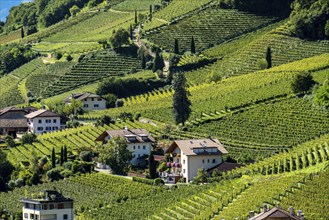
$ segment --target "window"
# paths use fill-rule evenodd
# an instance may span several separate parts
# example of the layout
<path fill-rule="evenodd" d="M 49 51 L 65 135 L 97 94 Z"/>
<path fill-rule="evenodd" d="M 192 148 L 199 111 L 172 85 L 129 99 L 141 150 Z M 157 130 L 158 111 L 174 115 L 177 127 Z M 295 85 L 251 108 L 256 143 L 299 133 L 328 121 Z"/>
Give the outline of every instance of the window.
<path fill-rule="evenodd" d="M 186 171 L 184 168 L 183 171 L 184 175 Z"/>
<path fill-rule="evenodd" d="M 43 204 L 42 206 L 42 210 L 47 210 L 48 206 L 47 208 L 47 204 Z"/>
<path fill-rule="evenodd" d="M 133 149 L 135 149 L 135 146 L 133 146 Z"/>
<path fill-rule="evenodd" d="M 68 215 L 66 214 L 64 214 L 63 217 L 64 220 L 67 220 L 68 219 Z"/>
<path fill-rule="evenodd" d="M 98 98 L 98 101 L 102 101 L 102 98 Z"/>
<path fill-rule="evenodd" d="M 138 154 L 138 157 L 140 157 L 140 154 Z"/>
<path fill-rule="evenodd" d="M 24 218 L 27 219 L 28 217 L 28 213 L 24 213 Z"/>
<path fill-rule="evenodd" d="M 91 98 L 91 101 L 94 101 L 94 98 Z"/>
<path fill-rule="evenodd" d="M 34 214 L 30 214 L 30 219 L 34 219 Z"/>
<path fill-rule="evenodd" d="M 63 203 L 59 203 L 58 205 L 58 209 L 64 209 L 64 204 Z"/>
<path fill-rule="evenodd" d="M 138 146 L 138 149 L 140 149 L 140 146 Z"/>
<path fill-rule="evenodd" d="M 208 158 L 207 162 L 210 163 L 210 160 Z"/>
<path fill-rule="evenodd" d="M 178 164 L 179 162 L 179 158 L 178 157 L 176 161 L 177 161 Z"/>
<path fill-rule="evenodd" d="M 135 157 L 135 154 L 132 154 L 133 158 Z"/>
<path fill-rule="evenodd" d="M 84 104 L 84 107 L 87 108 L 90 106 L 88 104 Z"/>
<path fill-rule="evenodd" d="M 57 123 L 57 119 L 53 119 L 53 123 Z"/>
<path fill-rule="evenodd" d="M 143 147 L 144 151 L 146 148 L 145 144 Z"/>
<path fill-rule="evenodd" d="M 47 123 L 51 123 L 51 119 L 46 119 L 45 122 Z"/>
<path fill-rule="evenodd" d="M 183 161 L 183 164 L 185 164 L 185 158 Z"/>
<path fill-rule="evenodd" d="M 212 163 L 216 163 L 216 159 L 213 159 Z"/>
<path fill-rule="evenodd" d="M 52 128 L 50 127 L 46 127 L 46 131 L 51 131 Z"/>
<path fill-rule="evenodd" d="M 94 108 L 98 108 L 99 106 L 99 104 L 94 104 Z"/>
<path fill-rule="evenodd" d="M 51 210 L 55 208 L 54 204 L 50 204 L 49 207 L 50 211 Z"/>
<path fill-rule="evenodd" d="M 53 130 L 58 130 L 58 127 L 53 127 Z"/>
<path fill-rule="evenodd" d="M 38 123 L 42 123 L 42 120 L 40 119 L 39 118 Z"/>
<path fill-rule="evenodd" d="M 30 204 L 28 203 L 23 204 L 26 205 L 23 207 L 27 208 L 30 208 Z"/>
<path fill-rule="evenodd" d="M 43 127 L 37 127 L 38 132 L 39 131 L 43 131 Z"/>
<path fill-rule="evenodd" d="M 204 159 L 203 158 L 202 163 L 204 163 Z"/>

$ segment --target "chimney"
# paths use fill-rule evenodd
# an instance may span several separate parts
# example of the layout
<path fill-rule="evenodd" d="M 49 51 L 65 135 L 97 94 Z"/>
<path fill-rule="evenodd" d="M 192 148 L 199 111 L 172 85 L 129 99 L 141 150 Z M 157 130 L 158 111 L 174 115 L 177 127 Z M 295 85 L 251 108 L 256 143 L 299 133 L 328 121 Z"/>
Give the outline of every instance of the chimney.
<path fill-rule="evenodd" d="M 254 216 L 254 211 L 250 211 L 249 214 L 249 218 L 253 218 Z"/>
<path fill-rule="evenodd" d="M 291 216 L 295 216 L 295 212 L 293 206 L 290 206 L 288 210 Z"/>
<path fill-rule="evenodd" d="M 265 214 L 268 210 L 267 204 L 264 204 L 263 207 L 263 211 Z"/>

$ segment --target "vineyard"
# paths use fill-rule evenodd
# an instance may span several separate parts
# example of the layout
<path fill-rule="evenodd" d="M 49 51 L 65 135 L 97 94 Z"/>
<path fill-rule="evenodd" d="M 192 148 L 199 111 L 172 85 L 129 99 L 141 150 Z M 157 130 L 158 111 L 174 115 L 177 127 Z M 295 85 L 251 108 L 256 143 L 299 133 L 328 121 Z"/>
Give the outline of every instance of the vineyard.
<path fill-rule="evenodd" d="M 112 9 L 119 11 L 146 11 L 150 9 L 150 5 L 152 5 L 152 7 L 156 4 L 160 5 L 162 1 L 158 0 L 127 0 L 113 6 Z"/>
<path fill-rule="evenodd" d="M 40 91 L 38 92 L 44 97 L 52 96 L 69 91 L 78 87 L 96 82 L 106 77 L 115 76 L 122 76 L 131 72 L 132 69 L 141 70 L 140 62 L 137 58 L 124 56 L 116 53 L 110 50 L 102 50 L 97 52 L 92 52 L 86 55 L 83 61 L 72 66 L 70 63 L 56 64 L 50 67 L 48 71 L 41 74 L 35 74 L 31 79 L 31 87 L 39 83 L 39 85 L 44 84 L 43 80 L 47 80 L 49 85 L 46 90 Z M 44 76 L 49 76 L 49 78 L 45 78 Z M 38 85 L 34 86 L 40 89 Z"/>
<path fill-rule="evenodd" d="M 260 70 L 259 62 L 265 58 L 267 48 L 270 47 L 272 52 L 272 65 L 276 66 L 314 56 L 329 52 L 329 41 L 305 41 L 300 39 L 287 36 L 286 31 L 286 25 L 278 27 L 256 39 L 242 46 L 238 49 L 227 56 L 224 53 L 224 58 L 219 60 L 213 64 L 187 73 L 188 78 L 190 78 L 193 83 L 201 83 L 205 81 L 205 78 L 200 78 L 200 76 L 206 76 L 213 72 L 218 73 L 224 77 L 234 76 L 254 72 Z M 216 50 L 211 48 L 211 54 L 205 52 L 206 55 L 221 55 L 221 45 Z M 225 46 L 229 47 L 229 43 Z M 232 44 L 234 44 L 233 40 Z"/>
<path fill-rule="evenodd" d="M 261 27 L 269 24 L 275 21 L 275 18 L 258 16 L 233 10 L 224 10 L 216 7 L 212 7 L 208 9 L 176 23 L 157 30 L 146 31 L 146 38 L 150 41 L 169 51 L 173 51 L 174 40 L 177 39 L 179 43 L 179 47 L 181 51 L 189 51 L 192 37 L 194 37 L 197 52 L 218 44 Z"/>
<path fill-rule="evenodd" d="M 130 24 L 133 20 L 133 13 L 125 13 L 117 12 L 110 10 L 109 11 L 103 12 L 82 21 L 76 24 L 69 27 L 62 31 L 45 38 L 44 41 L 47 42 L 96 42 L 100 40 L 107 40 L 111 37 L 112 31 L 118 29 L 118 27 L 123 28 L 128 28 Z"/>
<path fill-rule="evenodd" d="M 1 91 L 0 102 L 0 108 L 8 106 L 17 104 L 24 103 L 23 95 L 22 92 L 25 93 L 26 88 L 22 87 L 24 88 L 19 89 L 20 85 L 24 79 L 26 79 L 29 75 L 35 71 L 37 71 L 42 65 L 42 63 L 40 59 L 36 59 L 32 61 L 11 72 L 11 73 L 4 76 L 0 78 Z"/>

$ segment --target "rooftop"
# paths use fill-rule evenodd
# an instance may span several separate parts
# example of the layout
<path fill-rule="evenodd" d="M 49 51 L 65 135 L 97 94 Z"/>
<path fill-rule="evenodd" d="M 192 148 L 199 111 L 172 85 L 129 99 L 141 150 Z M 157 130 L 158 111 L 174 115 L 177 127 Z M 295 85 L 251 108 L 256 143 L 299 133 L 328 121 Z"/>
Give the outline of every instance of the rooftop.
<path fill-rule="evenodd" d="M 116 130 L 107 130 L 102 133 L 96 140 L 97 141 L 103 141 L 107 136 L 111 136 L 112 138 L 117 137 L 125 138 L 129 143 L 132 142 L 138 142 L 142 143 L 149 142 L 155 142 L 155 139 L 144 129 L 132 129 L 124 128 L 126 129 Z M 137 138 L 133 140 L 130 139 L 133 138 Z"/>
<path fill-rule="evenodd" d="M 27 115 L 24 116 L 27 118 L 32 119 L 36 117 L 59 117 L 61 116 L 55 113 L 44 109 L 40 109 L 40 110 L 33 112 Z"/>
<path fill-rule="evenodd" d="M 64 197 L 62 194 L 54 190 L 45 190 L 45 191 L 35 194 L 31 194 L 22 200 L 24 202 L 44 203 L 51 202 L 69 202 L 73 201 L 72 199 Z"/>

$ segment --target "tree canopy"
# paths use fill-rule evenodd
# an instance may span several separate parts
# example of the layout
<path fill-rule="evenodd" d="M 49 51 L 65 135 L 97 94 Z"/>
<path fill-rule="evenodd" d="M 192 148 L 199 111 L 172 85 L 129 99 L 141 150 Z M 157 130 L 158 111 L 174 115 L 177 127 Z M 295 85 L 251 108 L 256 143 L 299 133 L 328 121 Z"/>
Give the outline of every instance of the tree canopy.
<path fill-rule="evenodd" d="M 106 144 L 98 148 L 99 156 L 99 160 L 104 163 L 110 166 L 113 172 L 113 173 L 118 174 L 124 175 L 128 173 L 130 166 L 130 161 L 133 157 L 131 152 L 128 149 L 126 140 L 122 138 L 113 138 Z"/>
<path fill-rule="evenodd" d="M 113 34 L 110 39 L 110 43 L 113 48 L 118 48 L 122 46 L 122 45 L 126 45 L 130 44 L 130 39 L 129 41 L 130 35 L 126 30 L 122 29 L 122 28 L 113 33 Z"/>
<path fill-rule="evenodd" d="M 177 125 L 178 124 L 182 122 L 183 126 L 189 117 L 191 112 L 191 103 L 188 97 L 189 96 L 189 92 L 187 90 L 187 81 L 183 72 L 180 72 L 175 75 L 173 82 L 174 93 L 173 96 L 173 107 L 174 119 Z"/>

